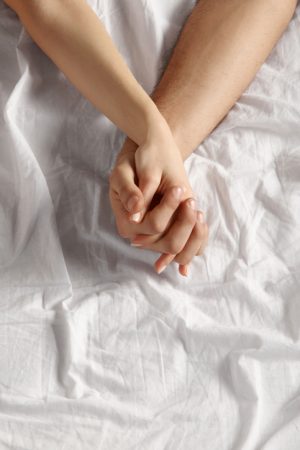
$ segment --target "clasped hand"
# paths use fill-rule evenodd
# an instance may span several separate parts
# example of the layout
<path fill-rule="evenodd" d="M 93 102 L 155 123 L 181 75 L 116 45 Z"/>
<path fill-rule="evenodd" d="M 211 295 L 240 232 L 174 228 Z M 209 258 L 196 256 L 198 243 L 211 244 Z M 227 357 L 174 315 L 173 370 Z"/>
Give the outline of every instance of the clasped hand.
<path fill-rule="evenodd" d="M 120 235 L 124 238 L 130 239 L 131 245 L 161 253 L 160 257 L 155 263 L 155 267 L 158 273 L 162 272 L 169 263 L 174 260 L 179 264 L 179 272 L 186 277 L 188 265 L 195 255 L 202 255 L 208 239 L 208 227 L 204 220 L 203 212 L 197 211 L 194 195 L 188 181 L 181 154 L 171 134 L 167 132 L 162 136 L 151 137 L 142 145 L 138 147 L 134 142 L 127 138 L 118 156 L 114 167 L 110 175 L 109 195 L 112 208 L 115 215 L 117 229 Z"/>

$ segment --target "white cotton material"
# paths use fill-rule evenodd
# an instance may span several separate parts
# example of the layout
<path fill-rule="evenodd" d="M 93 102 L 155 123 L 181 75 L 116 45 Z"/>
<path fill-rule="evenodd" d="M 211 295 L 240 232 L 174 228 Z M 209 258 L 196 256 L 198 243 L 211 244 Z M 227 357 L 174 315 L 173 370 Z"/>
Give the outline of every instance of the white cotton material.
<path fill-rule="evenodd" d="M 108 196 L 108 178 L 125 136 L 83 97 L 28 36 L 15 14 L 0 0 L 0 395 L 0 450 L 300 450 L 300 37 L 300 4 L 284 34 L 248 88 L 224 120 L 184 163 L 190 180 L 209 225 L 210 237 L 204 256 L 193 259 L 187 279 L 181 276 L 174 262 L 159 276 L 152 267 L 159 254 L 130 246 L 130 242 L 118 235 Z M 184 22 L 194 5 L 192 0 L 89 0 L 90 4 L 101 19 L 139 82 L 150 93 L 157 82 Z"/>

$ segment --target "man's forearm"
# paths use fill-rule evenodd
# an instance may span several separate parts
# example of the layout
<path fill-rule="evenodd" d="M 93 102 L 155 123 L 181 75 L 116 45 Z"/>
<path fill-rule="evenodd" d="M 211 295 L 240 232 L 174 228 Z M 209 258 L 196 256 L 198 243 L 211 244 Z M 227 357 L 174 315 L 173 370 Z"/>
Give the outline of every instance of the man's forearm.
<path fill-rule="evenodd" d="M 297 1 L 292 0 L 201 0 L 195 7 L 184 27 L 166 70 L 152 96 L 158 107 L 166 119 L 182 153 L 183 159 L 187 158 L 193 151 L 219 123 L 247 87 L 285 29 L 293 14 Z"/>
<path fill-rule="evenodd" d="M 132 139 L 139 145 L 143 143 L 153 128 L 155 133 L 164 127 L 165 122 L 154 103 L 134 78 L 97 16 L 84 0 L 5 0 L 7 4 L 15 10 L 29 33 L 35 41 L 65 74 L 84 96 L 88 99 Z"/>

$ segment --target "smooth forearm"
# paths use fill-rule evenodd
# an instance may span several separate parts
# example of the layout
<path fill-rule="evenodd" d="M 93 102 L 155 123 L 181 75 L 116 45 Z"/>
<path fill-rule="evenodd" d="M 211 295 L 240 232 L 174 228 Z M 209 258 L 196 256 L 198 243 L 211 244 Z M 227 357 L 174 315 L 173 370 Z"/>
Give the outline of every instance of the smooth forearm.
<path fill-rule="evenodd" d="M 292 16 L 296 5 L 296 0 L 202 0 L 196 6 L 186 23 L 165 72 L 152 97 L 167 121 L 185 160 L 198 145 L 202 142 L 224 117 L 249 84 L 281 35 Z"/>
<path fill-rule="evenodd" d="M 90 100 L 93 105 L 100 110 L 139 145 L 144 142 L 150 129 L 159 127 L 161 123 L 161 115 L 153 102 L 134 78 L 97 16 L 84 0 L 7 0 L 7 3 L 15 9 L 25 27 L 34 40 L 54 62 L 86 98 Z"/>

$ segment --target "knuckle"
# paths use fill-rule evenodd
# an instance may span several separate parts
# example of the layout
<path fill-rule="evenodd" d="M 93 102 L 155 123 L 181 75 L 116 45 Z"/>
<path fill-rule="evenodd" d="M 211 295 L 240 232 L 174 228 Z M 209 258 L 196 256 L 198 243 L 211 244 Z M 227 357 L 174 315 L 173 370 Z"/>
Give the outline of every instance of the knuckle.
<path fill-rule="evenodd" d="M 195 225 L 196 221 L 196 215 L 195 211 L 191 210 L 191 208 L 187 207 L 185 211 L 182 211 L 182 212 L 178 217 L 179 222 L 188 224 L 189 225 Z"/>
<path fill-rule="evenodd" d="M 158 233 L 158 234 L 163 232 L 164 231 L 164 227 L 162 222 L 158 220 L 157 219 L 156 217 L 152 217 L 150 221 L 150 226 L 153 231 L 153 232 Z"/>
<path fill-rule="evenodd" d="M 141 180 L 144 185 L 149 184 L 155 183 L 159 183 L 160 181 L 160 174 L 154 171 L 150 171 L 149 169 L 145 170 L 140 174 L 140 176 Z"/>
<path fill-rule="evenodd" d="M 181 252 L 182 247 L 179 243 L 173 240 L 172 240 L 168 242 L 167 246 L 169 253 L 173 254 L 177 254 Z"/>

